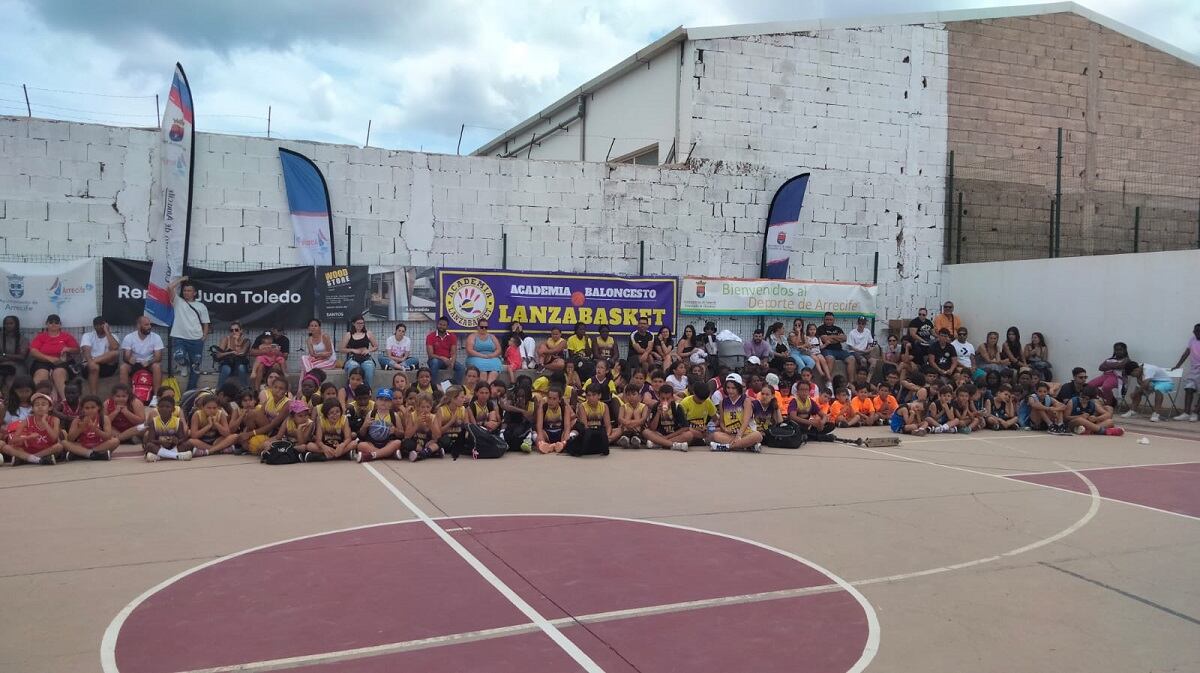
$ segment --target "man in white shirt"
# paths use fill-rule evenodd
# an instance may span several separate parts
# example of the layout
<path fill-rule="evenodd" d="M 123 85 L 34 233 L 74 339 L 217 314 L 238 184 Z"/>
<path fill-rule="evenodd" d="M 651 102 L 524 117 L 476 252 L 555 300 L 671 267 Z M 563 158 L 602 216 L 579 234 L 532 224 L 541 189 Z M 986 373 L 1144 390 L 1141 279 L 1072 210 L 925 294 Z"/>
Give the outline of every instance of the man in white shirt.
<path fill-rule="evenodd" d="M 857 370 L 861 368 L 868 372 L 868 376 L 872 372 L 878 360 L 874 353 L 876 341 L 873 335 L 867 326 L 867 320 L 866 316 L 859 316 L 856 322 L 856 327 L 847 334 L 845 345 L 851 356 L 847 361 L 847 372 L 848 380 L 854 380 Z"/>
<path fill-rule="evenodd" d="M 966 327 L 959 327 L 957 331 L 957 338 L 952 344 L 957 354 L 958 362 L 971 378 L 973 379 L 977 370 L 976 361 L 976 351 L 974 346 L 967 341 L 968 331 Z"/>
<path fill-rule="evenodd" d="M 170 336 L 174 367 L 180 376 L 186 371 L 187 375 L 186 391 L 196 389 L 204 353 L 204 344 L 210 329 L 209 313 L 205 305 L 197 300 L 197 290 L 194 284 L 190 283 L 187 276 L 182 276 L 168 285 L 168 292 L 172 295 L 174 318 L 170 331 Z"/>
<path fill-rule="evenodd" d="M 128 384 L 133 371 L 144 368 L 149 369 L 153 375 L 153 386 L 156 391 L 161 384 L 162 373 L 161 363 L 164 346 L 161 338 L 151 330 L 151 323 L 149 318 L 143 315 L 137 319 L 137 330 L 126 335 L 121 342 L 122 360 L 119 371 L 121 383 Z"/>
<path fill-rule="evenodd" d="M 1148 363 L 1144 363 L 1140 365 L 1136 365 L 1131 374 L 1137 379 L 1137 384 L 1131 392 L 1131 402 L 1130 409 L 1121 416 L 1127 418 L 1134 416 L 1144 394 L 1148 399 L 1150 394 L 1154 394 L 1154 403 L 1152 413 L 1149 420 L 1158 423 L 1161 419 L 1162 404 L 1165 396 L 1174 393 L 1174 385 L 1169 372 L 1165 368 Z"/>
<path fill-rule="evenodd" d="M 93 331 L 85 332 L 81 339 L 81 351 L 87 371 L 89 391 L 92 394 L 98 394 L 98 383 L 100 377 L 108 377 L 117 373 L 120 355 L 119 343 L 115 335 L 111 331 L 106 320 L 101 316 L 96 316 L 93 321 Z"/>

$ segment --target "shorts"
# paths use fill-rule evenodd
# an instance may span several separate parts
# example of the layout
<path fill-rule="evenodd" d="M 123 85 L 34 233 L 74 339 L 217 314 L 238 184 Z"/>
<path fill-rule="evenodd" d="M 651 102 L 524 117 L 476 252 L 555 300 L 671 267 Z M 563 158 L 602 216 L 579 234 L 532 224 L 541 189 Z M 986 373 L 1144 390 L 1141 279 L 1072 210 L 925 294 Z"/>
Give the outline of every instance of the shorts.
<path fill-rule="evenodd" d="M 893 433 L 902 433 L 904 426 L 904 419 L 897 413 L 893 413 L 889 420 L 889 424 L 890 428 Z"/>
<path fill-rule="evenodd" d="M 850 356 L 850 352 L 844 349 L 822 349 L 821 354 L 824 356 L 832 358 L 836 360 L 843 361 L 847 360 Z"/>
<path fill-rule="evenodd" d="M 99 377 L 104 378 L 111 377 L 117 373 L 119 364 L 113 363 L 103 363 L 98 366 Z"/>
<path fill-rule="evenodd" d="M 1184 376 L 1183 381 L 1183 386 L 1185 390 L 1194 390 L 1192 391 L 1200 390 L 1200 370 L 1196 370 L 1194 369 Z"/>
<path fill-rule="evenodd" d="M 1153 391 L 1166 395 L 1173 393 L 1175 389 L 1174 383 L 1169 380 L 1154 380 L 1151 382 Z"/>
<path fill-rule="evenodd" d="M 63 362 L 49 363 L 42 361 L 35 361 L 32 362 L 29 370 L 31 375 L 40 370 L 51 372 L 56 369 L 68 369 L 68 364 Z"/>

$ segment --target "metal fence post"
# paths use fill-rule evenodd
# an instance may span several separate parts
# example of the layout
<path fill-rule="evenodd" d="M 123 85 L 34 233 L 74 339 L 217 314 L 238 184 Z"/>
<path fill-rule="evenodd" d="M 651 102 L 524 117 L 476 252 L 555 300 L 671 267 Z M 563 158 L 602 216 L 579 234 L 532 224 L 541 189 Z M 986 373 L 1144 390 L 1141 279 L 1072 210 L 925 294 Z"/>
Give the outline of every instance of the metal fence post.
<path fill-rule="evenodd" d="M 1134 233 L 1133 252 L 1138 253 L 1140 250 L 1140 206 L 1135 207 L 1134 220 Z"/>
<path fill-rule="evenodd" d="M 639 275 L 644 275 L 645 251 L 645 240 L 639 242 Z"/>
<path fill-rule="evenodd" d="M 954 185 L 955 179 L 954 175 L 955 161 L 955 154 L 952 149 L 949 153 L 947 185 L 946 189 L 945 224 L 946 237 L 944 243 L 944 263 L 950 263 L 951 259 L 951 244 L 950 235 L 953 231 Z"/>
<path fill-rule="evenodd" d="M 502 261 L 501 268 L 505 270 L 508 268 L 507 261 L 507 245 L 508 237 L 507 233 L 502 233 Z"/>
<path fill-rule="evenodd" d="M 1059 127 L 1057 133 L 1056 174 L 1056 192 L 1055 201 L 1056 205 L 1054 218 L 1053 257 L 1059 257 L 1061 253 L 1061 219 L 1062 197 L 1062 180 L 1063 138 L 1063 128 Z"/>
<path fill-rule="evenodd" d="M 955 263 L 962 263 L 962 240 L 963 236 L 962 232 L 963 228 L 963 192 L 958 192 L 957 225 L 957 230 L 955 254 Z"/>
<path fill-rule="evenodd" d="M 1048 258 L 1054 258 L 1054 239 L 1056 199 L 1051 198 L 1048 237 Z"/>
<path fill-rule="evenodd" d="M 879 275 L 879 253 L 878 250 L 874 252 L 873 273 L 873 277 L 872 284 L 876 286 L 878 285 Z M 873 312 L 871 323 L 871 334 L 875 336 L 876 320 L 876 316 Z"/>

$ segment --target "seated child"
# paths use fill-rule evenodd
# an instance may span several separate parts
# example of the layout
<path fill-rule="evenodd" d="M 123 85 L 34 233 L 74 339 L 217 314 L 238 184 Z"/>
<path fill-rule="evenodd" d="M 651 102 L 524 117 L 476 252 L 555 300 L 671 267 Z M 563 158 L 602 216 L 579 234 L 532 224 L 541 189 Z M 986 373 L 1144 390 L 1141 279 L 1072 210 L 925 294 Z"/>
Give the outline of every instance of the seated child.
<path fill-rule="evenodd" d="M 173 395 L 160 395 L 156 407 L 156 413 L 147 424 L 143 439 L 146 462 L 156 462 L 163 459 L 189 461 L 193 456 L 191 449 L 187 422 L 177 412 Z"/>
<path fill-rule="evenodd" d="M 112 451 L 119 445 L 118 434 L 114 431 L 108 418 L 102 413 L 103 409 L 100 399 L 93 395 L 86 395 L 79 400 L 79 415 L 71 421 L 66 440 L 62 443 L 69 453 L 68 458 L 73 455 L 81 458 L 95 460 L 111 460 Z"/>

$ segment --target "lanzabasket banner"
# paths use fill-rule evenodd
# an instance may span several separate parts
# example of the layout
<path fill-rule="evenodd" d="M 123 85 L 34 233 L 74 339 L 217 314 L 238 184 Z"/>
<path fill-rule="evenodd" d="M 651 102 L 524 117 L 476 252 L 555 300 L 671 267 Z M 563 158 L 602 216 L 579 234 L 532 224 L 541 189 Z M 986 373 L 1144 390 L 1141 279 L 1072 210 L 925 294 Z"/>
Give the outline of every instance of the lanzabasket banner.
<path fill-rule="evenodd" d="M 763 315 L 785 317 L 819 317 L 827 311 L 844 318 L 861 316 L 874 317 L 877 286 L 847 283 L 770 279 L 753 280 L 695 277 L 683 277 L 680 301 L 680 313 L 686 315 Z"/>
<path fill-rule="evenodd" d="M 235 320 L 249 326 L 291 328 L 303 327 L 314 314 L 315 283 L 313 267 L 292 267 L 242 272 L 223 272 L 189 268 L 188 275 L 197 288 L 200 301 L 206 304 L 213 322 L 229 322 Z M 112 325 L 132 325 L 143 312 L 143 302 L 150 271 L 150 262 L 104 257 L 102 271 L 103 284 L 102 299 L 102 313 Z"/>
<path fill-rule="evenodd" d="M 480 319 L 487 319 L 491 327 L 498 331 L 506 329 L 511 321 L 521 322 L 526 332 L 544 334 L 555 326 L 569 333 L 577 323 L 584 323 L 593 334 L 600 325 L 608 325 L 615 333 L 633 331 L 640 316 L 649 318 L 652 332 L 665 325 L 674 331 L 676 320 L 677 279 L 661 277 L 626 277 L 603 274 L 576 274 L 518 271 L 493 271 L 462 269 L 441 269 L 437 275 L 442 314 L 448 318 L 451 331 L 472 331 Z"/>

